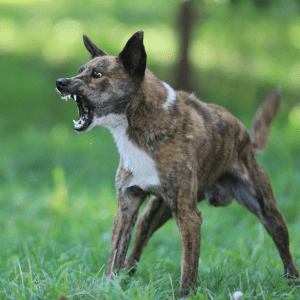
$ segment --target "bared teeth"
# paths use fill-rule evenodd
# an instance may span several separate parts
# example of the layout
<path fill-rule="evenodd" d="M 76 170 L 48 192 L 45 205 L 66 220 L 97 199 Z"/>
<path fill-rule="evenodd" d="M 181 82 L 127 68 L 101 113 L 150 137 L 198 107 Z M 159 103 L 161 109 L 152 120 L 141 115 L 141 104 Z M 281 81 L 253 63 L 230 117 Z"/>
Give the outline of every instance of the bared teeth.
<path fill-rule="evenodd" d="M 81 130 L 88 125 L 86 124 L 89 123 L 89 106 L 86 104 L 81 96 L 74 94 L 69 94 L 59 93 L 61 94 L 61 98 L 67 101 L 68 99 L 73 98 L 77 104 L 79 118 L 77 121 L 73 119 L 74 127 L 77 130 Z M 58 90 L 57 90 L 58 92 L 60 91 Z"/>
<path fill-rule="evenodd" d="M 83 117 L 80 117 L 78 121 L 73 120 L 73 122 L 75 126 L 74 127 L 78 129 L 79 128 L 83 126 L 87 118 L 83 119 Z"/>
<path fill-rule="evenodd" d="M 65 94 L 61 94 L 61 98 L 67 101 L 67 100 L 71 98 L 71 95 L 70 94 L 66 95 Z"/>
<path fill-rule="evenodd" d="M 66 102 L 69 98 L 70 100 L 72 96 L 77 103 L 77 98 L 78 96 L 74 94 L 74 95 L 69 94 L 65 94 L 61 93 L 56 87 L 56 91 L 60 93 L 62 99 L 66 100 Z"/>

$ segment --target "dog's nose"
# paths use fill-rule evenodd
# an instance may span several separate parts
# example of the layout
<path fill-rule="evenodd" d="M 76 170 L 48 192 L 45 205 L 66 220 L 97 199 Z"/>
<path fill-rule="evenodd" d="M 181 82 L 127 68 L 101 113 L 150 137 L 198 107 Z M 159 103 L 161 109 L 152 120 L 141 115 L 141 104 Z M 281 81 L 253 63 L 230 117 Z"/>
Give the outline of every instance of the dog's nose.
<path fill-rule="evenodd" d="M 67 80 L 63 78 L 59 78 L 61 79 L 57 79 L 56 84 L 57 88 L 62 88 L 67 84 Z"/>

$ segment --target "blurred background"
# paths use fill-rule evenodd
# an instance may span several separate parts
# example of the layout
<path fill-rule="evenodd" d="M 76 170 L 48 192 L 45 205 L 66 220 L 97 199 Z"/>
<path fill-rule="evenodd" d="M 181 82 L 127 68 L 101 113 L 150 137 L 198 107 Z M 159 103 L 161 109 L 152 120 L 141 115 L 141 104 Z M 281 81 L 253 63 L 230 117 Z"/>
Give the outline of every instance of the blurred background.
<path fill-rule="evenodd" d="M 272 126 L 270 143 L 264 156 L 258 158 L 269 174 L 277 200 L 289 224 L 300 224 L 299 198 L 300 194 L 300 105 L 300 0 L 202 0 L 185 2 L 177 0 L 152 1 L 114 0 L 61 1 L 53 0 L 0 0 L 0 105 L 1 109 L 0 130 L 0 226 L 1 238 L 7 242 L 2 250 L 11 252 L 25 241 L 35 241 L 38 246 L 49 240 L 64 242 L 70 239 L 84 241 L 92 238 L 109 242 L 112 218 L 118 208 L 115 198 L 114 180 L 119 160 L 119 154 L 109 131 L 104 128 L 95 128 L 91 132 L 79 134 L 74 131 L 72 119 L 77 119 L 77 106 L 71 101 L 65 102 L 55 90 L 55 82 L 58 78 L 75 76 L 80 66 L 89 60 L 89 54 L 83 46 L 82 33 L 88 35 L 94 43 L 111 55 L 118 55 L 131 35 L 139 30 L 143 30 L 149 68 L 161 79 L 177 89 L 192 91 L 205 102 L 220 104 L 241 120 L 249 130 L 257 108 L 270 92 L 280 85 L 282 89 L 282 100 L 278 114 Z M 207 214 L 218 219 L 221 211 L 211 208 Z M 241 214 L 242 209 L 232 206 Z"/>

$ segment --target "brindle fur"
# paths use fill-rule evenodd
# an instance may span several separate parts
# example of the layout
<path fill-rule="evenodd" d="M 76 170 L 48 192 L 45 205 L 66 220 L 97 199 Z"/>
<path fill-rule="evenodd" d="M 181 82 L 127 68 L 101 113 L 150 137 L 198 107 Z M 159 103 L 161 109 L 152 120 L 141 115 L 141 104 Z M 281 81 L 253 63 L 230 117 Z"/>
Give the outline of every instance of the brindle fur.
<path fill-rule="evenodd" d="M 112 232 L 110 252 L 106 273 L 109 277 L 115 271 L 132 265 L 139 260 L 143 249 L 154 232 L 173 216 L 179 228 L 182 250 L 180 295 L 184 297 L 194 290 L 197 278 L 201 236 L 200 229 L 203 220 L 196 204 L 205 198 L 212 206 L 225 206 L 231 203 L 233 198 L 258 217 L 272 238 L 278 250 L 284 266 L 284 274 L 290 277 L 299 276 L 289 249 L 289 236 L 286 223 L 276 204 L 269 180 L 263 167 L 255 161 L 254 154 L 262 153 L 267 143 L 269 126 L 278 108 L 280 93 L 277 89 L 266 100 L 256 115 L 251 131 L 251 136 L 242 123 L 223 108 L 217 105 L 202 102 L 193 95 L 182 91 L 176 91 L 176 99 L 167 108 L 163 106 L 169 94 L 163 83 L 146 68 L 146 54 L 143 44 L 143 32 L 134 33 L 118 57 L 110 56 L 96 46 L 84 35 L 84 44 L 92 56 L 92 60 L 80 68 L 80 75 L 69 79 L 58 79 L 57 88 L 64 94 L 81 94 L 91 110 L 94 122 L 104 116 L 125 116 L 128 123 L 126 134 L 131 143 L 148 155 L 155 163 L 155 168 L 159 178 L 159 185 L 142 189 L 138 186 L 129 186 L 134 173 L 125 169 L 122 156 L 116 178 L 118 205 L 118 211 L 114 218 Z M 131 253 L 126 260 L 127 251 L 140 206 L 148 194 L 154 194 L 138 220 L 135 242 Z M 99 70 L 104 76 L 96 79 L 91 76 L 93 70 Z"/>

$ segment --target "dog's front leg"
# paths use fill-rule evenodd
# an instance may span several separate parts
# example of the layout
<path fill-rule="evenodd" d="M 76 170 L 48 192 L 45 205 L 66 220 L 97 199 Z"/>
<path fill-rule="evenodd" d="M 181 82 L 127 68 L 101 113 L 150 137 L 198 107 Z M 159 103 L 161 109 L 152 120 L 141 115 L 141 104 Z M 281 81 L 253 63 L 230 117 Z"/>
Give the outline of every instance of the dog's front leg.
<path fill-rule="evenodd" d="M 184 297 L 188 296 L 191 289 L 194 290 L 197 278 L 198 270 L 198 263 L 200 254 L 200 250 L 201 234 L 200 229 L 202 222 L 202 217 L 200 212 L 198 209 L 196 204 L 189 207 L 186 202 L 185 204 L 186 199 L 182 198 L 178 200 L 184 203 L 178 203 L 180 207 L 175 215 L 175 218 L 179 228 L 180 233 L 182 254 L 181 265 L 181 273 L 180 296 Z"/>
<path fill-rule="evenodd" d="M 125 262 L 125 266 L 132 266 L 134 262 L 139 261 L 143 249 L 147 244 L 150 238 L 154 233 L 157 230 L 167 222 L 172 216 L 172 211 L 169 205 L 161 198 L 153 196 L 143 211 L 138 220 L 134 244 L 131 252 L 129 256 Z M 198 203 L 205 198 L 204 194 L 200 191 L 197 196 L 197 201 Z M 135 268 L 132 268 L 130 274 L 132 274 L 135 272 Z"/>
<path fill-rule="evenodd" d="M 161 198 L 153 196 L 143 211 L 138 220 L 134 244 L 131 253 L 125 262 L 125 266 L 132 266 L 134 262 L 139 261 L 143 249 L 147 244 L 149 239 L 155 231 L 163 225 L 168 220 L 172 217 L 172 212 L 168 204 Z M 132 274 L 135 272 L 135 268 L 132 268 L 130 273 Z"/>
<path fill-rule="evenodd" d="M 135 186 L 127 188 L 121 185 L 117 186 L 118 190 L 117 194 L 118 202 L 118 210 L 114 218 L 112 230 L 110 252 L 106 271 L 106 275 L 111 276 L 114 269 L 119 270 L 124 267 L 124 263 L 128 249 L 129 244 L 131 239 L 132 231 L 135 224 L 140 206 L 145 199 L 147 195 L 142 190 Z M 124 184 L 127 182 L 128 176 L 123 182 Z M 119 177 L 119 181 L 121 181 L 120 176 Z"/>
<path fill-rule="evenodd" d="M 185 297 L 189 295 L 190 290 L 195 290 L 195 286 L 197 279 L 200 250 L 201 234 L 200 229 L 202 222 L 202 216 L 197 206 L 197 196 L 196 187 L 189 185 L 192 189 L 187 190 L 185 185 L 184 190 L 179 192 L 178 195 L 176 209 L 173 211 L 174 217 L 179 228 L 180 233 L 182 254 L 181 265 L 181 273 L 180 296 Z"/>

